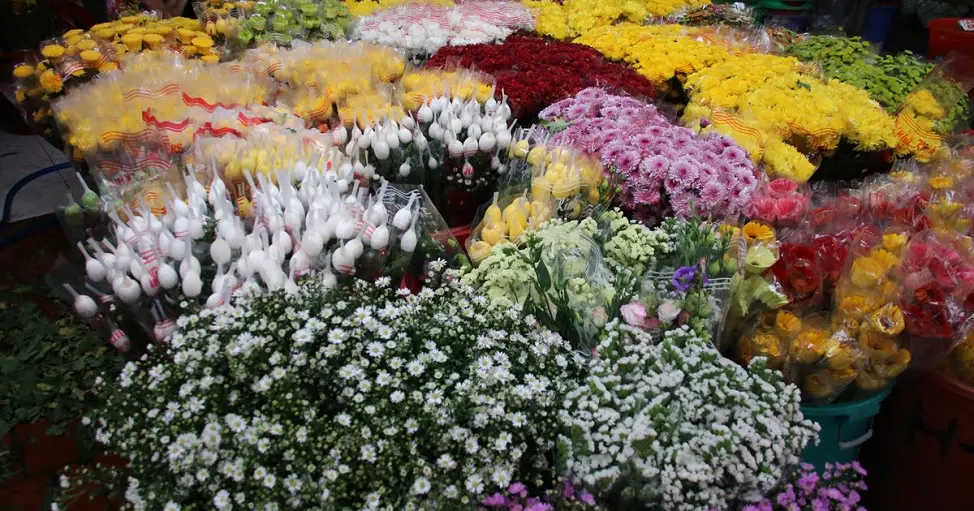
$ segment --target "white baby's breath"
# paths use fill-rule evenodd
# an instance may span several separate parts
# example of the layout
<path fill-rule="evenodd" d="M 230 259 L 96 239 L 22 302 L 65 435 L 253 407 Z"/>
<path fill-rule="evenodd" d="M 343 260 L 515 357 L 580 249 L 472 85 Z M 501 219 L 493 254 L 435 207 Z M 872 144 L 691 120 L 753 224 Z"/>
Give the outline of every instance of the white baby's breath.
<path fill-rule="evenodd" d="M 506 309 L 495 308 L 457 280 L 445 279 L 441 287 L 403 295 L 382 280 L 378 285 L 361 282 L 329 292 L 311 278 L 293 296 L 280 292 L 241 297 L 229 306 L 188 316 L 166 351 L 154 350 L 147 359 L 127 365 L 117 386 L 105 381 L 101 390 L 114 392 L 107 405 L 91 414 L 100 441 L 129 461 L 132 479 L 125 497 L 134 509 L 177 509 L 204 504 L 215 509 L 466 509 L 493 488 L 518 480 L 535 480 L 552 471 L 546 456 L 555 445 L 558 410 L 565 394 L 576 385 L 582 362 L 561 337 L 531 325 Z"/>

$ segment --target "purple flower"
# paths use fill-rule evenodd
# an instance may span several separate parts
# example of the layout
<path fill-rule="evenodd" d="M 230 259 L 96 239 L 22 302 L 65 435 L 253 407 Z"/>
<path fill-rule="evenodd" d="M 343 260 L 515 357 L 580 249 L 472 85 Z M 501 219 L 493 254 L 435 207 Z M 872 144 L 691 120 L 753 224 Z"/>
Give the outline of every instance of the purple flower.
<path fill-rule="evenodd" d="M 672 281 L 673 286 L 680 292 L 685 292 L 689 290 L 695 279 L 697 274 L 697 268 L 694 266 L 685 266 L 676 270 L 673 276 Z"/>
<path fill-rule="evenodd" d="M 637 151 L 629 150 L 622 153 L 617 159 L 617 166 L 622 172 L 630 173 L 635 170 L 640 162 L 640 155 Z"/>
<path fill-rule="evenodd" d="M 565 485 L 563 489 L 562 496 L 567 499 L 572 497 L 575 493 L 575 489 L 571 481 L 565 480 Z"/>
<path fill-rule="evenodd" d="M 506 499 L 501 493 L 496 493 L 488 497 L 483 500 L 482 505 L 492 507 L 504 506 L 506 503 Z"/>
<path fill-rule="evenodd" d="M 599 88 L 595 87 L 589 87 L 579 92 L 575 97 L 579 99 L 590 100 L 600 100 L 604 99 L 608 95 L 605 91 Z"/>
<path fill-rule="evenodd" d="M 666 130 L 660 126 L 653 126 L 648 129 L 648 134 L 654 137 L 662 137 L 665 133 Z"/>
<path fill-rule="evenodd" d="M 566 109 L 563 116 L 568 120 L 574 120 L 583 117 L 587 113 L 588 109 L 588 105 L 581 103 L 575 103 Z"/>
<path fill-rule="evenodd" d="M 519 495 L 522 497 L 526 496 L 527 493 L 525 485 L 519 482 L 514 482 L 508 487 L 508 492 L 513 495 Z"/>
<path fill-rule="evenodd" d="M 819 481 L 819 476 L 815 472 L 811 472 L 804 475 L 798 479 L 797 483 L 798 487 L 807 492 L 812 492 L 815 488 Z"/>
<path fill-rule="evenodd" d="M 643 188 L 637 191 L 633 195 L 633 201 L 640 204 L 651 205 L 655 206 L 659 204 L 662 198 L 660 193 L 658 187 L 654 187 L 650 188 Z"/>
<path fill-rule="evenodd" d="M 554 508 L 549 504 L 541 502 L 537 502 L 530 504 L 524 508 L 524 511 L 550 511 Z"/>
<path fill-rule="evenodd" d="M 726 147 L 721 154 L 722 157 L 731 161 L 742 161 L 747 158 L 746 153 L 741 149 L 737 147 Z"/>
<path fill-rule="evenodd" d="M 709 207 L 723 200 L 724 191 L 725 189 L 719 183 L 711 182 L 705 185 L 700 191 L 700 201 L 702 206 Z"/>
<path fill-rule="evenodd" d="M 614 166 L 625 150 L 621 144 L 617 145 L 611 143 L 605 147 L 602 152 L 602 161 L 604 166 Z"/>
<path fill-rule="evenodd" d="M 590 493 L 584 490 L 579 497 L 582 502 L 591 506 L 595 506 L 596 502 L 594 496 Z"/>
<path fill-rule="evenodd" d="M 830 511 L 830 504 L 826 499 L 816 498 L 812 503 L 812 511 Z"/>
<path fill-rule="evenodd" d="M 722 135 L 718 135 L 716 138 L 717 142 L 719 143 L 721 148 L 728 148 L 737 146 L 736 142 L 731 138 L 727 136 Z"/>

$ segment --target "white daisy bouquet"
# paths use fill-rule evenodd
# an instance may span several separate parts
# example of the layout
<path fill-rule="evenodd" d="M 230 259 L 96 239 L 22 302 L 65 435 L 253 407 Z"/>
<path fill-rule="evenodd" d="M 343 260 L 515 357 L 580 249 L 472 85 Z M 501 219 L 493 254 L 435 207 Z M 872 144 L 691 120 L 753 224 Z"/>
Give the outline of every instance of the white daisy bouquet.
<path fill-rule="evenodd" d="M 283 509 L 473 509 L 492 490 L 519 480 L 536 484 L 552 475 L 548 456 L 555 445 L 558 406 L 580 373 L 580 361 L 563 339 L 513 310 L 491 308 L 488 300 L 450 278 L 417 294 L 391 288 L 387 278 L 328 291 L 318 278 L 309 278 L 293 296 L 280 291 L 242 298 L 226 306 L 182 317 L 166 350 L 157 349 L 125 367 L 118 381 L 104 382 L 98 390 L 108 396 L 107 406 L 91 412 L 99 443 L 130 461 L 125 493 L 128 509 L 172 510 L 205 508 L 270 510 Z"/>
<path fill-rule="evenodd" d="M 799 388 L 783 382 L 779 373 L 768 370 L 762 358 L 746 369 L 721 356 L 710 342 L 697 336 L 686 326 L 665 333 L 660 340 L 641 330 L 616 322 L 608 324 L 584 383 L 569 394 L 559 417 L 567 434 L 559 439 L 559 459 L 571 478 L 585 483 L 596 495 L 597 500 L 612 509 L 656 509 L 691 510 L 724 509 L 735 503 L 760 500 L 799 460 L 804 446 L 816 437 L 817 426 L 801 416 Z"/>

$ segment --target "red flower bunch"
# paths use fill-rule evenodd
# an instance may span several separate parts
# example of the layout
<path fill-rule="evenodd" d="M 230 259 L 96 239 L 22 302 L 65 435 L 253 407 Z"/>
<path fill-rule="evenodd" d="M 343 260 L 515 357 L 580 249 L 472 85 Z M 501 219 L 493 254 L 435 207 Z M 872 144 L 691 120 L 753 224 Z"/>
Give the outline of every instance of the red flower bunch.
<path fill-rule="evenodd" d="M 887 189 L 880 189 L 869 192 L 867 201 L 869 210 L 877 221 L 889 221 L 896 225 L 910 227 L 920 231 L 929 227 L 930 223 L 924 213 L 929 203 L 930 195 L 928 191 L 912 191 L 906 194 L 891 194 Z"/>
<path fill-rule="evenodd" d="M 845 191 L 833 197 L 830 196 L 828 201 L 808 211 L 812 227 L 819 231 L 824 229 L 835 230 L 834 226 L 849 223 L 855 223 L 863 211 L 863 201 L 856 194 Z"/>
<path fill-rule="evenodd" d="M 824 272 L 824 279 L 829 286 L 830 290 L 834 288 L 846 265 L 849 253 L 850 236 L 844 233 L 842 234 L 828 234 L 815 236 L 813 240 L 814 246 L 822 264 L 822 268 Z"/>
<path fill-rule="evenodd" d="M 774 277 L 781 286 L 793 305 L 813 305 L 809 303 L 821 296 L 820 291 L 823 280 L 823 264 L 815 245 L 799 243 L 782 243 L 779 250 L 780 254 L 779 258 L 770 270 Z"/>
<path fill-rule="evenodd" d="M 752 202 L 751 213 L 752 218 L 761 222 L 778 227 L 795 226 L 804 218 L 808 211 L 810 205 L 810 201 L 805 189 L 800 189 L 798 185 L 792 181 L 785 178 L 779 178 L 765 184 L 756 194 Z"/>
<path fill-rule="evenodd" d="M 974 312 L 974 264 L 946 241 L 930 234 L 916 237 L 907 247 L 902 262 L 901 270 L 903 274 L 904 290 L 901 296 L 901 305 L 906 321 L 906 329 L 911 335 L 928 338 L 959 339 L 961 329 Z"/>
<path fill-rule="evenodd" d="M 493 75 L 496 81 L 497 89 L 507 95 L 513 106 L 515 115 L 524 125 L 533 123 L 542 109 L 555 102 L 575 95 L 585 88 L 598 86 L 633 96 L 654 97 L 656 92 L 651 82 L 628 66 L 607 61 L 598 51 L 586 46 L 564 42 L 553 42 L 537 37 L 517 34 L 509 37 L 501 44 L 480 44 L 443 47 L 426 62 L 426 67 L 447 68 L 456 66 L 475 69 Z"/>

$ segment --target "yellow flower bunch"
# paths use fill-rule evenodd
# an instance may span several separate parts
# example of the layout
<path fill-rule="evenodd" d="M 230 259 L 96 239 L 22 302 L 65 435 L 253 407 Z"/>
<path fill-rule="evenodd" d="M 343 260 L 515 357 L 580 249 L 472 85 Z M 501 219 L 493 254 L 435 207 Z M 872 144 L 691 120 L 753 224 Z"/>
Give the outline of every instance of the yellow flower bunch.
<path fill-rule="evenodd" d="M 567 39 L 585 35 L 592 30 L 607 27 L 617 23 L 628 22 L 640 24 L 649 16 L 665 16 L 682 10 L 710 4 L 710 0 L 624 0 L 608 2 L 600 0 L 566 0 L 560 5 L 550 0 L 522 0 L 525 6 L 534 10 L 536 14 L 536 32 L 541 35 L 548 36 L 558 39 Z"/>
<path fill-rule="evenodd" d="M 708 119 L 707 128 L 733 137 L 748 150 L 755 161 L 763 161 L 769 174 L 804 182 L 814 173 L 815 167 L 803 153 L 834 150 L 842 139 L 855 143 L 860 150 L 879 150 L 897 146 L 894 120 L 865 91 L 836 80 L 824 81 L 807 72 L 806 68 L 793 58 L 759 54 L 734 55 L 690 75 L 685 83 L 691 99 L 683 118 L 688 126 L 699 127 L 702 119 Z"/>
<path fill-rule="evenodd" d="M 377 12 L 407 4 L 422 3 L 432 5 L 446 6 L 448 7 L 454 5 L 453 0 L 424 0 L 420 1 L 414 0 L 345 0 L 344 2 L 352 16 L 359 17 L 367 16 Z"/>
<path fill-rule="evenodd" d="M 942 149 L 942 143 L 941 136 L 935 132 L 935 124 L 946 116 L 947 112 L 939 103 L 930 91 L 925 88 L 908 95 L 895 121 L 896 129 L 896 134 L 899 140 L 898 155 L 913 155 L 918 161 L 925 162 L 932 160 Z"/>
<path fill-rule="evenodd" d="M 682 77 L 726 59 L 731 55 L 722 44 L 714 44 L 693 36 L 697 29 L 674 25 L 641 26 L 630 24 L 624 24 L 616 26 L 605 26 L 587 31 L 573 42 L 592 47 L 604 54 L 608 59 L 623 60 L 630 64 L 641 74 L 656 84 L 661 84 L 674 77 Z"/>
<path fill-rule="evenodd" d="M 931 228 L 942 233 L 948 233 L 952 235 L 969 233 L 972 224 L 971 219 L 962 215 L 965 204 L 953 191 L 956 181 L 951 175 L 935 174 L 928 178 L 927 183 L 932 192 L 927 209 L 927 217 L 931 223 Z"/>
<path fill-rule="evenodd" d="M 131 65 L 110 79 L 100 79 L 81 86 L 55 104 L 55 113 L 67 143 L 88 157 L 99 152 L 112 152 L 125 142 L 140 142 L 146 135 L 145 130 L 160 123 L 206 120 L 213 112 L 217 103 L 225 106 L 261 104 L 268 99 L 272 87 L 268 79 L 259 79 L 236 66 L 225 64 L 210 65 L 199 61 L 187 60 L 173 53 L 146 52 L 130 61 Z M 169 145 L 187 147 L 192 141 L 195 129 L 167 130 Z M 147 120 L 143 113 L 148 113 L 153 120 Z"/>
<path fill-rule="evenodd" d="M 400 101 L 407 110 L 415 110 L 421 107 L 425 100 L 445 95 L 459 98 L 465 101 L 475 97 L 481 104 L 494 95 L 494 89 L 489 82 L 489 78 L 469 71 L 461 70 L 448 71 L 436 70 L 418 70 L 404 74 L 400 82 L 403 90 L 400 96 Z"/>
<path fill-rule="evenodd" d="M 119 68 L 127 53 L 162 49 L 166 47 L 182 51 L 186 49 L 177 35 L 177 30 L 188 30 L 194 37 L 205 36 L 198 21 L 185 18 L 174 18 L 163 20 L 148 15 L 124 17 L 114 22 L 97 24 L 87 31 L 80 29 L 74 29 L 66 32 L 56 41 L 44 44 L 41 48 L 42 61 L 35 66 L 25 64 L 15 67 L 13 73 L 18 85 L 17 100 L 30 118 L 39 123 L 48 123 L 52 117 L 50 98 L 59 95 L 76 83 Z M 210 53 L 193 50 L 202 58 Z"/>
<path fill-rule="evenodd" d="M 791 312 L 783 310 L 762 312 L 754 329 L 742 336 L 735 348 L 735 357 L 738 362 L 746 366 L 755 357 L 761 356 L 767 358 L 769 367 L 780 370 L 785 368 L 792 342 L 801 330 L 801 320 Z"/>
<path fill-rule="evenodd" d="M 270 73 L 280 82 L 290 84 L 283 96 L 286 103 L 293 105 L 295 114 L 311 123 L 319 123 L 333 116 L 336 105 L 339 117 L 350 126 L 354 122 L 364 125 L 389 115 L 401 115 L 402 109 L 394 106 L 391 96 L 384 90 L 384 85 L 399 80 L 405 71 L 405 60 L 392 49 L 360 43 L 332 43 L 324 41 L 289 50 L 271 53 L 256 59 L 264 70 Z"/>
<path fill-rule="evenodd" d="M 795 374 L 806 398 L 819 402 L 828 402 L 835 398 L 851 383 L 857 378 L 861 371 L 862 353 L 854 338 L 843 328 L 833 328 L 827 318 L 816 314 L 802 319 L 800 331 L 791 343 L 790 352 L 790 360 L 794 365 Z"/>
<path fill-rule="evenodd" d="M 579 216 L 585 206 L 598 204 L 600 199 L 600 186 L 604 180 L 601 163 L 597 158 L 567 147 L 538 145 L 532 146 L 527 139 L 514 142 L 508 150 L 509 157 L 530 166 L 531 184 L 520 196 L 499 201 L 500 195 L 496 192 L 492 203 L 486 210 L 481 224 L 473 231 L 469 252 L 472 262 L 478 263 L 489 255 L 494 246 L 504 242 L 519 242 L 526 232 L 536 230 L 547 221 L 555 216 L 560 207 Z"/>

